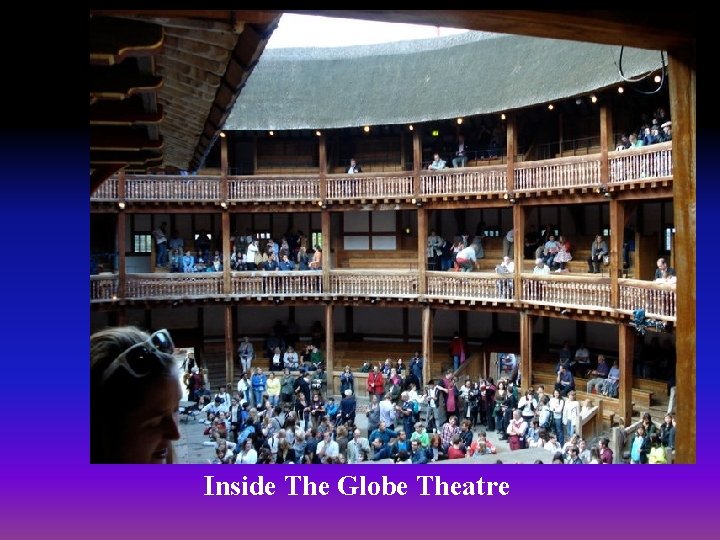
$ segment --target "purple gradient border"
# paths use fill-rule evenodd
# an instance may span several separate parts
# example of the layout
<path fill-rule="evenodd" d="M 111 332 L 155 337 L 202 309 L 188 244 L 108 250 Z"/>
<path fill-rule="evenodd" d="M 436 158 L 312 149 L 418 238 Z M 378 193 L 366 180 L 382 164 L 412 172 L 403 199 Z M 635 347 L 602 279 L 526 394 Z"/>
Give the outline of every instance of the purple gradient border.
<path fill-rule="evenodd" d="M 88 246 L 87 137 L 85 131 L 43 134 L 44 139 L 57 141 L 43 149 L 43 165 L 14 138 L 6 137 L 3 148 L 15 159 L 3 168 L 9 180 L 0 203 L 0 216 L 6 233 L 23 240 L 23 253 L 57 242 L 61 264 L 54 267 L 52 275 L 39 263 L 6 270 L 2 282 L 14 285 L 3 292 L 6 309 L 6 386 L 17 391 L 17 397 L 33 404 L 30 410 L 10 406 L 2 445 L 3 489 L 0 495 L 0 521 L 5 538 L 103 539 L 194 537 L 201 535 L 243 535 L 257 532 L 267 539 L 291 532 L 298 539 L 342 534 L 343 539 L 367 538 L 381 519 L 387 534 L 411 535 L 413 539 L 436 538 L 450 526 L 458 532 L 504 530 L 510 537 L 578 534 L 580 538 L 624 537 L 624 532 L 663 538 L 680 536 L 707 537 L 715 521 L 712 506 L 718 468 L 710 451 L 718 444 L 718 429 L 698 429 L 698 465 L 664 467 L 560 468 L 524 466 L 344 466 L 219 468 L 210 466 L 88 466 L 88 399 L 87 376 L 89 315 L 87 269 Z M 260 476 L 284 486 L 283 475 L 300 474 L 331 483 L 332 493 L 325 497 L 292 497 L 279 493 L 273 497 L 204 497 L 204 474 L 229 482 Z M 709 344 L 714 305 L 709 295 L 698 295 L 698 354 L 697 392 L 698 426 L 713 426 L 709 389 L 718 373 L 708 367 L 715 358 Z M 715 181 L 708 157 L 719 141 L 710 133 L 698 137 L 698 246 L 714 245 L 717 227 L 711 211 L 720 185 Z M 420 474 L 438 474 L 446 481 L 492 480 L 510 482 L 510 494 L 505 497 L 419 497 L 414 476 Z M 373 480 L 383 476 L 410 484 L 411 494 L 382 501 L 373 496 L 339 496 L 334 487 L 340 476 L 359 474 Z M 540 521 L 527 508 L 541 508 L 541 493 L 551 491 L 556 485 L 564 508 L 555 524 Z M 716 278 L 710 283 L 711 269 L 717 268 L 717 254 L 698 249 L 698 291 L 717 290 Z M 606 519 L 580 509 L 600 505 L 608 511 Z M 38 163 L 38 170 L 28 175 L 26 163 Z M 568 495 L 577 491 L 576 511 Z M 25 279 L 16 284 L 18 270 Z"/>

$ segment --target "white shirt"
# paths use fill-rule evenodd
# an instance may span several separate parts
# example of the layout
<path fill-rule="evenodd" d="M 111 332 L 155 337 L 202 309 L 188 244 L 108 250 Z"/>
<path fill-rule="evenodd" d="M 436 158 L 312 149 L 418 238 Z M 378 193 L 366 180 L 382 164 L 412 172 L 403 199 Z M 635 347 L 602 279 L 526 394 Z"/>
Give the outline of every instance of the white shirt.
<path fill-rule="evenodd" d="M 394 425 L 396 418 L 394 410 L 394 406 L 390 400 L 382 400 L 379 405 L 380 415 L 380 422 L 385 422 L 386 426 Z"/>
<path fill-rule="evenodd" d="M 247 453 L 243 452 L 239 453 L 236 458 L 235 464 L 257 464 L 257 453 L 255 449 L 250 449 Z"/>
<path fill-rule="evenodd" d="M 327 444 L 324 440 L 319 442 L 317 446 L 317 455 L 323 455 L 327 457 L 334 458 L 339 455 L 339 446 L 337 442 L 333 440 L 328 441 Z"/>

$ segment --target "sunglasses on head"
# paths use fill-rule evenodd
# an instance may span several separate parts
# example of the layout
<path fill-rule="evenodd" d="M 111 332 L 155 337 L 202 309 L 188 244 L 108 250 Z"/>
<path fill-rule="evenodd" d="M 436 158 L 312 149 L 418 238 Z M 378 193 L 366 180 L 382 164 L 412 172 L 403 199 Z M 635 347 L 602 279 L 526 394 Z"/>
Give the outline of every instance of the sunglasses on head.
<path fill-rule="evenodd" d="M 103 373 L 101 381 L 101 385 L 105 383 L 120 367 L 124 368 L 127 373 L 136 378 L 141 378 L 150 374 L 157 365 L 152 360 L 160 360 L 159 353 L 172 354 L 174 350 L 174 344 L 167 330 L 163 329 L 155 332 L 146 340 L 130 347 L 123 352 L 107 367 Z"/>

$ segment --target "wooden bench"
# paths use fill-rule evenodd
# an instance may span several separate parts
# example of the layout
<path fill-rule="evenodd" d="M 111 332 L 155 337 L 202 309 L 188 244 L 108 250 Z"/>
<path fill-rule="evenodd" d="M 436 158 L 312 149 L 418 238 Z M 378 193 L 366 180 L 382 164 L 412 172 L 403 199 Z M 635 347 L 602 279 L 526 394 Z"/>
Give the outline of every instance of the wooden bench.
<path fill-rule="evenodd" d="M 669 396 L 667 383 L 664 381 L 633 377 L 633 389 L 637 388 L 642 390 L 646 390 L 652 393 L 653 397 L 657 398 L 662 401 L 665 402 Z"/>
<path fill-rule="evenodd" d="M 653 393 L 647 390 L 632 388 L 632 401 L 638 407 L 645 410 L 649 409 L 652 403 Z M 556 374 L 539 371 L 533 371 L 533 384 L 543 384 L 550 395 L 556 381 Z M 587 379 L 577 378 L 576 376 L 575 381 L 577 399 L 581 401 L 579 396 L 580 392 L 587 396 L 597 396 L 597 394 L 588 393 L 584 390 L 587 386 Z M 612 400 L 617 398 L 608 398 Z M 607 396 L 600 396 L 604 398 Z"/>

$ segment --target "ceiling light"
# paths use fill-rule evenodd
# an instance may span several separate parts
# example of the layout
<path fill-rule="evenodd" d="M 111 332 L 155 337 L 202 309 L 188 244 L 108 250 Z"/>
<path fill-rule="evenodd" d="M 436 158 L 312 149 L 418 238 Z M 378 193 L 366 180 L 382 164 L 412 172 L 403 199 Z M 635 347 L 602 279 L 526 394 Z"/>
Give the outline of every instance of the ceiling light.
<path fill-rule="evenodd" d="M 223 132 L 220 132 L 220 136 L 221 138 L 225 138 L 226 136 L 227 135 Z"/>
<path fill-rule="evenodd" d="M 363 127 L 363 131 L 366 133 L 369 133 L 370 131 L 370 127 L 366 125 L 366 126 Z"/>
<path fill-rule="evenodd" d="M 654 78 L 654 82 L 656 83 L 660 83 L 661 81 L 662 80 L 660 75 L 656 75 Z"/>
<path fill-rule="evenodd" d="M 321 136 L 321 131 L 318 130 L 315 132 L 316 136 Z"/>
<path fill-rule="evenodd" d="M 457 118 L 457 124 L 460 125 L 463 123 L 463 118 Z"/>
<path fill-rule="evenodd" d="M 594 95 L 591 96 L 591 101 L 592 103 L 596 103 L 597 101 L 597 97 Z"/>
<path fill-rule="evenodd" d="M 506 120 L 506 116 L 503 112 L 501 115 L 501 120 Z"/>
<path fill-rule="evenodd" d="M 414 127 L 411 123 L 409 126 L 409 130 L 412 131 L 414 130 Z"/>
<path fill-rule="evenodd" d="M 274 131 L 272 130 L 270 130 L 269 133 L 270 136 L 274 136 Z"/>
<path fill-rule="evenodd" d="M 624 88 L 621 86 L 619 86 L 618 89 L 618 93 L 622 93 L 624 92 Z"/>
<path fill-rule="evenodd" d="M 554 105 L 553 104 L 549 104 L 548 107 L 549 110 L 553 110 L 554 109 Z"/>
<path fill-rule="evenodd" d="M 124 201 L 120 201 L 118 204 L 118 206 L 120 210 L 124 210 L 126 206 L 126 203 Z"/>

